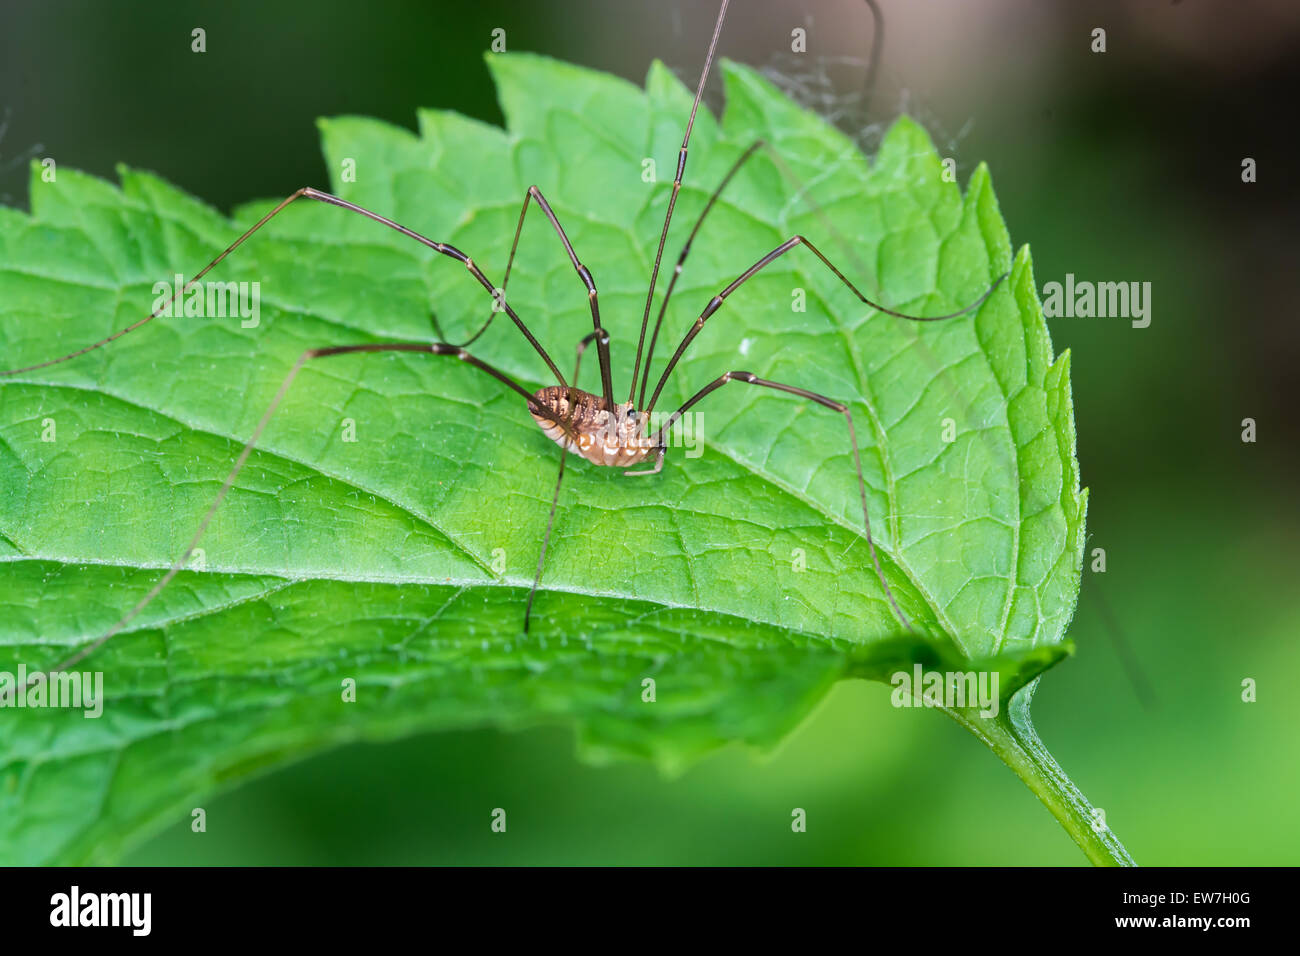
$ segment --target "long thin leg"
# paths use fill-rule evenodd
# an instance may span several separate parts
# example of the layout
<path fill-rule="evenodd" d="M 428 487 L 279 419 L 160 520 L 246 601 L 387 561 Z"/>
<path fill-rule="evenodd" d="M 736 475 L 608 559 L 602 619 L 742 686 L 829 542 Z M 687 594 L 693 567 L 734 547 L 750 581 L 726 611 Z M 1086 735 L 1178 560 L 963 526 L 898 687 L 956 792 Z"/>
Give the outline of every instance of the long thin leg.
<path fill-rule="evenodd" d="M 726 187 L 748 160 L 752 158 L 761 147 L 777 168 L 795 187 L 798 195 L 807 195 L 808 187 L 772 145 L 762 139 L 757 139 L 742 153 L 719 183 L 707 202 L 681 251 L 661 304 L 644 361 L 638 407 L 644 407 L 651 369 L 658 338 L 668 305 L 696 237 L 709 213 L 717 203 Z M 847 256 L 852 259 L 862 272 L 866 271 L 853 255 L 852 248 L 835 229 L 822 207 L 809 195 L 808 203 L 829 235 L 837 237 Z M 873 60 L 878 54 L 873 45 Z"/>
<path fill-rule="evenodd" d="M 864 107 L 869 109 L 871 100 L 874 96 L 876 83 L 883 50 L 884 34 L 883 14 L 875 0 L 865 0 L 873 18 L 872 44 L 868 69 L 864 82 Z"/>
<path fill-rule="evenodd" d="M 662 445 L 667 433 L 685 412 L 716 390 L 729 382 L 739 382 L 773 389 L 794 395 L 814 402 L 844 415 L 847 425 L 859 487 L 864 523 L 864 529 L 872 563 L 889 603 L 899 619 L 908 630 L 913 630 L 910 621 L 899 605 L 884 576 L 871 533 L 866 494 L 866 488 L 852 416 L 847 406 L 820 394 L 798 387 L 762 379 L 747 371 L 730 371 L 707 385 L 689 399 L 669 417 L 656 436 Z"/>
<path fill-rule="evenodd" d="M 562 446 L 560 463 L 544 536 L 533 583 L 530 589 L 526 605 L 523 629 L 525 634 L 529 633 L 532 608 L 536 592 L 539 586 L 544 566 L 550 536 L 557 507 L 558 499 L 567 461 L 568 450 L 567 445 Z"/>
<path fill-rule="evenodd" d="M 50 673 L 60 672 L 74 665 L 100 648 L 134 619 L 157 597 L 186 564 L 244 466 L 261 436 L 304 364 L 314 359 L 347 354 L 396 351 L 401 352 L 419 352 L 453 356 L 487 373 L 523 396 L 534 410 L 545 412 L 533 395 L 504 373 L 458 347 L 444 343 L 372 343 L 311 349 L 304 352 L 288 372 L 237 458 L 184 552 L 145 596 L 105 633 L 54 667 Z M 25 685 L 15 690 L 15 696 L 27 689 Z"/>
<path fill-rule="evenodd" d="M 646 353 L 643 373 L 641 377 L 641 388 L 637 407 L 643 407 L 652 362 L 660 330 L 665 316 L 666 310 L 694 241 L 705 220 L 726 187 L 737 173 L 759 148 L 767 144 L 760 138 L 750 145 L 733 164 L 711 194 L 681 250 L 661 303 Z"/>
<path fill-rule="evenodd" d="M 772 145 L 760 139 L 751 144 L 737 160 L 718 185 L 704 208 L 680 254 L 660 308 L 645 360 L 638 407 L 643 409 L 658 335 L 665 316 L 667 307 L 690 250 L 705 218 L 717 202 L 725 188 L 747 161 L 753 157 L 760 146 L 784 177 L 793 184 L 797 195 L 804 196 L 826 233 L 838 243 L 844 256 L 856 269 L 859 274 L 867 274 L 868 270 L 857 257 L 854 246 L 836 229 L 825 211 L 809 193 L 808 186 Z M 875 21 L 876 30 L 873 38 L 872 69 L 867 82 L 868 98 L 874 85 L 876 65 L 879 61 L 883 31 L 883 18 L 873 0 L 867 0 Z M 914 345 L 918 354 L 937 373 L 939 368 L 925 344 L 918 340 Z M 662 468 L 663 452 L 662 447 L 652 470 L 624 472 L 629 476 L 657 474 Z M 942 382 L 955 402 L 960 402 L 960 397 L 946 379 Z M 994 446 L 999 454 L 1006 455 L 1000 446 Z"/>
<path fill-rule="evenodd" d="M 1112 641 L 1114 649 L 1144 711 L 1150 712 L 1156 708 L 1157 700 L 1150 681 L 1133 651 L 1131 644 L 1109 604 L 1096 582 L 1097 578 L 1090 576 L 1088 586 L 1083 589 L 1085 595 L 1090 596 L 1095 602 L 1106 630 Z"/>
<path fill-rule="evenodd" d="M 523 628 L 525 633 L 529 632 L 531 612 L 536 592 L 539 586 L 556 511 L 568 453 L 568 442 L 561 444 L 562 451 L 558 473 L 545 532 L 539 556 L 537 568 L 527 601 Z M 604 330 L 599 328 L 580 340 L 576 350 L 575 365 L 573 380 L 574 385 L 569 386 L 569 403 L 570 413 L 566 431 L 572 428 L 574 415 L 577 407 L 576 385 L 579 376 L 582 354 L 593 340 L 608 349 L 609 337 Z"/>
<path fill-rule="evenodd" d="M 385 217 L 328 193 L 305 186 L 287 197 L 242 234 L 206 266 L 174 293 L 170 300 L 149 315 L 105 338 L 83 348 L 56 358 L 25 367 L 0 371 L 0 376 L 17 375 L 64 362 L 104 346 L 153 320 L 163 313 L 208 273 L 274 217 L 297 199 L 306 198 L 343 208 L 386 226 L 446 256 L 464 264 L 470 273 L 491 295 L 495 288 L 470 257 L 452 245 L 432 240 Z M 528 341 L 547 365 L 561 385 L 566 384 L 562 375 L 549 356 L 508 303 L 502 303 L 503 308 Z"/>
<path fill-rule="evenodd" d="M 698 109 L 715 54 L 728 6 L 730 0 L 723 0 L 699 82 L 679 153 L 676 172 L 655 257 L 643 315 L 628 402 L 632 402 L 636 394 L 637 376 L 640 368 L 643 348 L 655 289 L 672 216 L 684 175 L 689 141 Z"/>
<path fill-rule="evenodd" d="M 794 182 L 800 193 L 807 192 L 802 181 L 784 161 L 775 148 L 762 139 L 758 139 L 745 150 L 730 168 L 712 193 L 681 250 L 658 313 L 646 354 L 641 377 L 641 388 L 637 407 L 644 407 L 651 366 L 658 337 L 670 299 L 695 239 L 704 221 L 731 180 L 760 147 L 765 149 L 783 174 Z M 875 0 L 865 0 L 873 18 L 872 44 L 868 70 L 864 83 L 864 105 L 868 108 L 873 97 L 883 48 L 884 30 L 882 13 Z M 813 201 L 812 206 L 821 219 L 829 225 L 820 206 Z"/>
<path fill-rule="evenodd" d="M 677 169 L 656 254 L 645 306 L 628 402 L 633 402 L 636 395 L 637 379 L 642 367 L 642 355 L 652 302 L 671 219 L 683 178 L 689 141 L 695 118 L 719 39 L 729 0 L 723 0 L 680 150 Z M 875 0 L 865 0 L 873 18 L 873 33 L 869 67 L 864 86 L 867 101 L 873 96 L 883 45 L 883 16 Z M 718 187 L 701 217 L 701 221 L 738 167 L 747 160 L 758 144 L 749 148 Z M 679 259 L 673 283 L 699 226 L 698 221 Z M 644 406 L 645 380 L 649 373 L 650 360 L 647 356 L 638 408 Z M 662 307 L 655 328 L 656 337 L 663 315 Z M 671 283 L 664 305 L 671 294 Z M 653 353 L 653 339 L 649 352 Z"/>
<path fill-rule="evenodd" d="M 505 298 L 517 251 L 525 218 L 531 202 L 535 200 L 556 232 L 577 274 L 586 288 L 592 315 L 594 332 L 599 357 L 602 381 L 602 392 L 608 406 L 614 408 L 608 337 L 602 340 L 599 335 L 603 330 L 600 319 L 597 290 L 589 270 L 578 258 L 572 244 L 552 208 L 537 186 L 533 185 L 528 188 L 521 208 L 501 288 L 501 299 Z M 475 334 L 460 345 L 466 347 L 478 339 L 490 326 L 496 313 L 496 308 Z"/>
<path fill-rule="evenodd" d="M 655 464 L 649 469 L 634 471 L 625 471 L 622 473 L 625 477 L 650 476 L 658 474 L 662 471 L 666 448 L 661 442 L 656 449 Z"/>
<path fill-rule="evenodd" d="M 41 152 L 44 148 L 43 144 L 38 143 L 29 147 L 22 152 L 8 159 L 0 161 L 0 171 L 6 171 L 28 161 Z M 0 119 L 0 143 L 2 143 L 7 133 L 12 110 L 6 105 L 3 111 L 3 115 Z"/>
<path fill-rule="evenodd" d="M 941 321 L 957 317 L 981 306 L 1010 273 L 1005 272 L 994 280 L 989 287 L 975 301 L 953 312 L 935 316 L 918 316 L 905 313 L 880 305 L 867 297 L 810 241 L 801 235 L 795 235 L 757 261 L 711 300 L 683 339 L 661 376 L 645 411 L 652 411 L 660 393 L 680 358 L 707 321 L 733 292 L 754 275 L 792 249 L 800 245 L 805 246 L 846 286 L 866 305 L 887 314 L 912 321 Z"/>

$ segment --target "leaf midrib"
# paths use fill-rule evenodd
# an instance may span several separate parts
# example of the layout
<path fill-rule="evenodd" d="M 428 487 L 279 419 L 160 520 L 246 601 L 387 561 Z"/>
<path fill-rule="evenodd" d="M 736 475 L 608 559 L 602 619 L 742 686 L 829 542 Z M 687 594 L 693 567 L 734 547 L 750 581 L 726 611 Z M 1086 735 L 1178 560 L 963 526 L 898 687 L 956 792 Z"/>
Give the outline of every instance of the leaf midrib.
<path fill-rule="evenodd" d="M 325 470 L 314 464 L 277 449 L 273 443 L 262 443 L 255 450 L 303 469 L 311 475 L 329 480 L 379 500 L 419 522 L 488 575 L 489 565 L 427 516 L 410 505 L 349 478 Z M 481 580 L 450 578 L 394 577 L 382 575 L 353 576 L 320 574 L 287 577 L 274 571 L 228 570 L 201 572 L 242 576 L 273 577 L 293 582 L 331 580 L 391 584 L 404 584 L 520 587 L 531 585 L 531 577 L 486 577 Z M 11 378 L 10 384 L 49 389 L 61 389 L 105 396 L 134 409 L 152 414 L 182 430 L 242 446 L 245 440 L 228 433 L 204 427 L 103 386 L 92 386 Z M 821 502 L 770 473 L 734 454 L 729 448 L 705 439 L 704 444 L 734 465 L 821 515 L 824 519 L 855 536 L 854 544 L 862 540 L 861 528 L 828 510 Z M 71 566 L 90 565 L 166 571 L 172 563 L 114 562 L 79 559 L 35 552 L 6 537 L 24 556 L 0 558 L 0 564 L 18 560 L 49 561 Z M 952 636 L 954 633 L 936 599 L 916 577 L 909 565 L 877 542 L 876 547 L 883 561 L 904 576 Z M 569 585 L 545 584 L 542 589 L 594 597 L 642 601 L 670 608 L 688 607 L 675 602 L 616 591 L 601 591 Z M 892 492 L 886 492 L 893 513 L 898 508 Z M 719 608 L 697 608 L 708 612 L 734 616 Z M 759 619 L 772 627 L 787 627 L 778 621 Z M 864 401 L 874 425 L 875 411 Z M 869 562 L 864 563 L 863 573 L 872 573 Z M 875 603 L 884 603 L 884 596 L 872 598 Z M 692 577 L 692 590 L 698 590 Z"/>
<path fill-rule="evenodd" d="M 531 584 L 531 577 L 506 576 L 480 579 L 405 577 L 313 573 L 299 576 L 286 576 L 275 571 L 217 569 L 201 572 L 185 568 L 195 574 L 209 573 L 234 576 L 271 577 L 295 583 L 317 580 L 332 580 L 365 583 L 511 587 L 523 587 Z M 406 504 L 354 480 L 328 472 L 295 456 L 279 451 L 270 443 L 257 445 L 258 452 L 303 469 L 311 475 L 337 482 L 362 494 L 370 495 L 423 524 L 476 565 L 489 573 L 488 565 L 430 519 Z M 108 397 L 134 409 L 154 415 L 179 429 L 238 445 L 244 441 L 230 434 L 201 426 L 105 387 L 12 378 L 11 383 L 46 389 L 60 389 Z M 811 509 L 830 522 L 860 538 L 857 526 L 828 511 L 823 504 L 776 477 L 734 455 L 729 449 L 706 440 L 705 444 L 734 465 Z M 101 566 L 164 571 L 170 569 L 172 563 L 118 562 L 91 560 L 38 552 L 10 540 L 23 555 L 0 557 L 0 564 L 27 561 L 48 561 L 70 566 Z M 706 608 L 616 591 L 601 590 L 549 583 L 542 589 L 593 597 L 640 601 L 675 609 L 693 608 L 730 617 L 737 616 L 718 608 Z M 899 569 L 928 601 L 933 600 L 891 553 L 879 548 L 882 556 Z M 789 629 L 779 621 L 759 619 L 762 624 Z"/>

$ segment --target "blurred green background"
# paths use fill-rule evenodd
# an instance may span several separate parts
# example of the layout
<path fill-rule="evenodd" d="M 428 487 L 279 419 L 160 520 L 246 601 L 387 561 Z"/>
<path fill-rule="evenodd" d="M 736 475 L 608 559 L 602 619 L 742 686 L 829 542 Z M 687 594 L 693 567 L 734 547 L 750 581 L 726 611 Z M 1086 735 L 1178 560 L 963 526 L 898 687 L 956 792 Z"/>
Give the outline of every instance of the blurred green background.
<path fill-rule="evenodd" d="M 883 2 L 887 25 L 883 66 L 869 111 L 848 94 L 861 90 L 872 28 L 861 0 L 736 0 L 720 47 L 724 55 L 781 72 L 871 147 L 890 118 L 905 110 L 923 122 L 965 179 L 978 161 L 988 161 L 1013 241 L 1033 245 L 1038 283 L 1078 279 L 1152 282 L 1152 326 L 1134 330 L 1124 319 L 1051 319 L 1055 348 L 1071 348 L 1080 458 L 1090 496 L 1089 547 L 1106 549 L 1107 573 L 1086 575 L 1072 634 L 1079 653 L 1044 677 L 1033 710 L 1042 739 L 1143 864 L 1300 864 L 1300 722 L 1295 483 L 1297 200 L 1293 93 L 1300 70 L 1300 8 L 1288 3 Z M 592 863 L 1081 864 L 1083 857 L 1026 788 L 972 737 L 937 712 L 891 709 L 884 685 L 846 683 L 772 756 L 730 747 L 672 781 L 639 764 L 596 769 L 576 763 L 568 729 L 448 734 L 342 749 L 270 774 L 208 802 L 208 834 L 192 835 L 185 819 L 137 849 L 127 863 Z M 355 112 L 413 128 L 416 107 L 439 107 L 501 122 L 482 54 L 498 26 L 509 44 L 641 80 L 653 56 L 694 81 L 717 7 L 696 0 L 437 3 L 76 3 L 6 4 L 0 19 L 0 105 L 10 121 L 0 145 L 0 202 L 25 207 L 28 157 L 41 156 L 112 179 L 115 162 L 151 169 L 220 208 L 327 182 L 313 118 Z M 493 836 L 486 823 L 494 806 L 509 809 L 510 833 Z M 792 28 L 808 30 L 808 54 L 789 55 Z M 809 811 L 808 833 L 790 833 L 792 806 Z M 207 30 L 207 54 L 189 52 L 193 27 Z M 1257 159 L 1259 182 L 1241 183 L 1242 158 Z M 1107 30 L 1107 52 L 1089 51 L 1093 28 Z M 1241 702 L 1241 681 L 1258 681 L 1258 702 Z M 1258 442 L 1240 441 L 1244 417 L 1257 421 Z"/>

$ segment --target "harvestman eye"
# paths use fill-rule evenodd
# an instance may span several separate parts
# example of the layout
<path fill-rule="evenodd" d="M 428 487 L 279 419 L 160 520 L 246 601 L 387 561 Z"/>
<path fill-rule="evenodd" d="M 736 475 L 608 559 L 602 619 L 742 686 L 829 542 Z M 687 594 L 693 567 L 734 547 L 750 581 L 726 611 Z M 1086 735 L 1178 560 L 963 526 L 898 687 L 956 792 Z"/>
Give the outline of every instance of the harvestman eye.
<path fill-rule="evenodd" d="M 646 335 L 670 223 L 684 176 L 691 133 L 714 57 L 730 0 L 723 0 L 686 125 L 647 292 L 627 401 L 615 402 L 610 357 L 611 339 L 602 325 L 595 278 L 581 260 L 549 202 L 538 187 L 530 186 L 524 197 L 500 292 L 470 255 L 447 243 L 436 241 L 377 213 L 315 188 L 302 187 L 280 202 L 181 287 L 161 308 L 113 334 L 69 354 L 21 368 L 0 371 L 0 376 L 13 376 L 69 361 L 104 346 L 152 321 L 288 206 L 301 198 L 329 204 L 370 219 L 461 264 L 493 300 L 493 313 L 475 335 L 459 346 L 445 342 L 389 342 L 312 348 L 303 352 L 284 378 L 232 466 L 186 548 L 155 585 L 107 631 L 52 669 L 64 671 L 101 647 L 147 607 L 187 563 L 302 367 L 315 360 L 361 353 L 414 352 L 451 357 L 476 368 L 519 394 L 538 426 L 561 447 L 559 469 L 536 572 L 524 610 L 523 630 L 528 631 L 534 597 L 540 583 L 569 451 L 574 451 L 593 466 L 625 468 L 625 476 L 656 476 L 663 468 L 669 432 L 682 416 L 724 385 L 738 383 L 771 389 L 844 416 L 862 508 L 863 530 L 875 573 L 893 611 L 905 628 L 912 628 L 885 579 L 871 535 L 865 484 L 852 415 L 847 404 L 795 384 L 772 381 L 743 370 L 726 371 L 699 389 L 652 432 L 646 427 L 667 382 L 696 336 L 739 287 L 781 257 L 801 247 L 868 307 L 899 319 L 924 323 L 956 318 L 981 306 L 1008 274 L 1000 275 L 977 300 L 954 312 L 932 316 L 910 315 L 871 301 L 809 238 L 795 234 L 756 261 L 709 300 L 672 354 L 646 401 L 652 361 L 668 304 L 699 229 L 728 184 L 760 149 L 773 150 L 760 140 L 744 151 L 713 191 L 681 251 L 668 284 L 647 346 Z M 593 329 L 578 344 L 573 379 L 570 383 L 504 296 L 527 212 L 535 204 L 550 223 L 588 297 Z M 498 311 L 504 312 L 545 364 L 557 383 L 531 392 L 502 371 L 465 350 L 484 332 Z M 600 395 L 576 387 L 582 354 L 593 342 L 597 350 L 601 382 Z M 872 0 L 867 1 L 876 17 L 870 78 L 876 70 L 880 43 L 880 14 Z M 434 330 L 444 339 L 435 319 Z"/>

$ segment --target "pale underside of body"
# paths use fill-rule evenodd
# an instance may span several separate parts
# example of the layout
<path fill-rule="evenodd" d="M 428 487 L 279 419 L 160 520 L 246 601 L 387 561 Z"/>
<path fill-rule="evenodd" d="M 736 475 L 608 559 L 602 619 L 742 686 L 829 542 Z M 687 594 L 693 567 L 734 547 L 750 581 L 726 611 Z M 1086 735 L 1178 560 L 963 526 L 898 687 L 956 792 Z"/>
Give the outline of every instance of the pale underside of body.
<path fill-rule="evenodd" d="M 562 447 L 579 454 L 588 461 L 601 466 L 632 466 L 644 461 L 659 448 L 659 437 L 647 434 L 643 424 L 647 418 L 636 413 L 631 402 L 618 404 L 611 410 L 603 398 L 573 387 L 553 386 L 539 389 L 535 394 L 538 405 L 547 412 L 540 415 L 538 408 L 530 408 L 531 414 L 546 435 Z"/>

